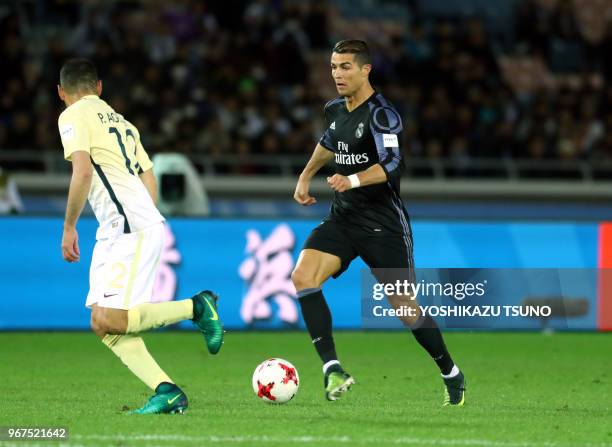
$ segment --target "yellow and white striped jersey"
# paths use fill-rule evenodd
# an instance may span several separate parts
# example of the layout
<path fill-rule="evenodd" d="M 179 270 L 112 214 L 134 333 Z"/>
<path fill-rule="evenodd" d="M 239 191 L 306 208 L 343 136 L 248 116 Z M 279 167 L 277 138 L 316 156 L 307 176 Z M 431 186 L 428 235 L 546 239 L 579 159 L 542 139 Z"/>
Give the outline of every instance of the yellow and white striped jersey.
<path fill-rule="evenodd" d="M 64 156 L 68 161 L 76 150 L 89 152 L 94 169 L 92 183 L 88 198 L 90 204 L 99 223 L 96 239 L 104 239 L 118 234 L 140 231 L 164 220 L 138 175 L 152 168 L 152 164 L 141 143 L 138 130 L 96 95 L 89 95 L 82 98 L 64 110 L 57 121 L 64 150 Z"/>

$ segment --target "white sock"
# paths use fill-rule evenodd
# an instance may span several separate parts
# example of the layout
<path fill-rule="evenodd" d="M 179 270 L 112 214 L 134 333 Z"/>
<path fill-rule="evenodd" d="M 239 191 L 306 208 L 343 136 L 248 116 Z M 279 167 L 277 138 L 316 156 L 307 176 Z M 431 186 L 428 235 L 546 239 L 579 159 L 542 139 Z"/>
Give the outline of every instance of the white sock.
<path fill-rule="evenodd" d="M 328 368 L 333 365 L 338 364 L 339 366 L 340 362 L 337 360 L 333 360 L 326 362 L 323 366 L 323 373 L 325 374 Z"/>
<path fill-rule="evenodd" d="M 455 365 L 453 365 L 453 367 L 449 374 L 447 375 L 441 374 L 442 378 L 447 379 L 454 377 L 458 375 L 460 371 L 458 367 Z"/>

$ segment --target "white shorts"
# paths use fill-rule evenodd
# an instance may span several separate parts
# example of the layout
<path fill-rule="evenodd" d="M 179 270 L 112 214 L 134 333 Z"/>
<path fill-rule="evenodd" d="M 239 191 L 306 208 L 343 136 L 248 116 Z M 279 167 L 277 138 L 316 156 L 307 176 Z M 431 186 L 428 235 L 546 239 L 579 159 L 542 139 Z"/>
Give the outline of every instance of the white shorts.
<path fill-rule="evenodd" d="M 90 288 L 85 306 L 91 308 L 94 304 L 103 307 L 127 310 L 143 303 L 149 303 L 152 299 L 155 276 L 163 245 L 164 235 L 164 223 L 159 223 L 141 231 L 118 235 L 117 237 L 97 241 L 94 248 L 90 270 Z"/>

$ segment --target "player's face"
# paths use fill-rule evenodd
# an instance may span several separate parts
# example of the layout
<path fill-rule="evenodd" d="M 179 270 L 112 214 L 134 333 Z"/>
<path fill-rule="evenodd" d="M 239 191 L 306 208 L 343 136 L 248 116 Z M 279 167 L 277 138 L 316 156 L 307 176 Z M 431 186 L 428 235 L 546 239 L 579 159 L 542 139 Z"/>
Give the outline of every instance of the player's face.
<path fill-rule="evenodd" d="M 353 96 L 367 80 L 371 66 L 368 63 L 360 67 L 354 60 L 355 55 L 350 53 L 339 54 L 334 52 L 331 58 L 331 66 L 332 76 L 338 92 L 342 96 Z"/>

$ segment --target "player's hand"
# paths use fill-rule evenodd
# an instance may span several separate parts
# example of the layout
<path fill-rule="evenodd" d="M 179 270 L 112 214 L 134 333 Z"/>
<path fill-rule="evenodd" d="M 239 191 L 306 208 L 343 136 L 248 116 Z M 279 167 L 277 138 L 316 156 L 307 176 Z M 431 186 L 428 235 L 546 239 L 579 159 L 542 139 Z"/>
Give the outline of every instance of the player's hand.
<path fill-rule="evenodd" d="M 64 227 L 64 230 L 62 240 L 62 254 L 64 259 L 68 262 L 78 262 L 80 259 L 80 250 L 78 244 L 78 234 L 75 227 Z"/>
<path fill-rule="evenodd" d="M 300 205 L 307 206 L 315 204 L 317 202 L 315 198 L 309 195 L 309 181 L 300 179 L 297 184 L 295 189 L 294 198 Z"/>
<path fill-rule="evenodd" d="M 335 174 L 332 176 L 327 178 L 328 183 L 333 190 L 339 192 L 343 192 L 351 189 L 351 184 L 349 179 L 345 176 L 339 174 Z"/>

